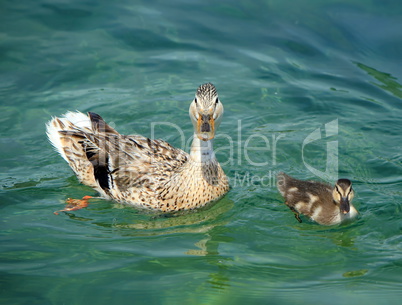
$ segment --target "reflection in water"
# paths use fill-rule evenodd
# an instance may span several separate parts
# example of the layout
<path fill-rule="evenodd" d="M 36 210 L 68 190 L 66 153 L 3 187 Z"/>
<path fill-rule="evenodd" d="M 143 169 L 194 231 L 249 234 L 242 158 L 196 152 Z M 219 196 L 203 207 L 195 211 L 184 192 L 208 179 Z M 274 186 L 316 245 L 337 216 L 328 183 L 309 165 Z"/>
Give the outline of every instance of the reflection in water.
<path fill-rule="evenodd" d="M 188 211 L 172 214 L 158 214 L 153 216 L 147 220 L 136 220 L 135 223 L 114 223 L 113 228 L 134 229 L 136 231 L 124 232 L 130 235 L 143 236 L 147 236 L 164 235 L 178 233 L 202 233 L 207 232 L 215 226 L 224 224 L 222 215 L 228 211 L 233 207 L 233 202 L 224 198 L 212 206 L 192 211 Z"/>
<path fill-rule="evenodd" d="M 229 281 L 230 281 L 229 277 L 225 275 L 226 271 L 224 268 L 220 267 L 219 270 L 219 272 L 209 274 L 210 279 L 207 282 L 212 285 L 210 286 L 215 289 L 222 290 L 228 289 L 230 286 Z"/>
<path fill-rule="evenodd" d="M 154 216 L 147 220 L 142 220 L 129 224 L 113 224 L 115 228 L 129 229 L 130 233 L 126 231 L 122 234 L 141 236 L 153 236 L 186 233 L 205 233 L 203 238 L 194 244 L 195 247 L 184 252 L 184 254 L 191 256 L 205 257 L 208 264 L 218 269 L 217 271 L 209 273 L 208 279 L 201 286 L 206 285 L 214 289 L 223 290 L 230 287 L 230 280 L 227 275 L 229 271 L 227 261 L 232 261 L 232 258 L 219 255 L 219 244 L 232 242 L 234 238 L 226 236 L 229 229 L 225 227 L 229 220 L 228 215 L 223 215 L 232 209 L 234 205 L 233 201 L 224 198 L 212 206 L 195 211 L 188 211 L 173 215 L 164 215 Z"/>
<path fill-rule="evenodd" d="M 223 243 L 230 243 L 234 241 L 234 238 L 228 236 L 229 228 L 222 225 L 213 227 L 205 236 L 207 237 L 194 244 L 199 249 L 191 249 L 185 252 L 185 254 L 189 255 L 205 257 L 207 263 L 214 267 L 215 272 L 209 273 L 208 278 L 205 283 L 200 286 L 206 285 L 207 289 L 210 288 L 216 289 L 221 291 L 227 289 L 231 286 L 229 274 L 230 272 L 230 266 L 233 262 L 233 258 L 228 256 L 223 256 L 219 254 L 219 245 Z"/>
<path fill-rule="evenodd" d="M 353 277 L 357 277 L 365 275 L 368 271 L 368 269 L 361 269 L 359 270 L 349 271 L 342 274 L 343 277 L 347 277 L 348 278 Z"/>
<path fill-rule="evenodd" d="M 205 234 L 207 235 L 207 238 L 203 239 L 196 243 L 195 244 L 196 247 L 200 249 L 191 249 L 186 252 L 185 253 L 185 254 L 192 255 L 201 256 L 205 256 L 209 254 L 207 246 L 208 241 L 212 240 L 211 239 L 211 237 L 209 234 Z"/>
<path fill-rule="evenodd" d="M 329 227 L 321 226 L 316 224 L 312 224 L 307 226 L 297 226 L 298 230 L 307 232 L 303 235 L 309 236 L 313 235 L 322 238 L 331 239 L 332 243 L 338 246 L 348 248 L 352 250 L 358 250 L 355 246 L 355 239 L 361 235 L 360 229 L 364 224 L 364 220 L 359 216 L 360 219 L 343 223 L 344 224 Z"/>
<path fill-rule="evenodd" d="M 108 228 L 121 229 L 120 234 L 123 236 L 156 236 L 180 233 L 204 233 L 219 225 L 224 225 L 226 222 L 223 214 L 232 209 L 233 205 L 233 201 L 223 198 L 218 202 L 207 207 L 192 211 L 187 211 L 171 214 L 159 214 L 153 211 L 139 210 L 120 204 L 114 203 L 114 208 L 121 210 L 123 214 L 115 218 L 110 223 L 110 218 L 106 221 L 101 221 L 97 220 L 94 224 L 103 227 Z M 76 216 L 75 213 L 64 213 L 72 219 L 83 221 L 93 221 L 93 219 L 82 216 Z M 97 203 L 97 210 L 105 210 L 110 216 L 110 206 Z M 96 200 L 91 205 L 92 209 L 95 206 Z M 98 200 L 101 202 L 105 202 L 105 200 Z"/>
<path fill-rule="evenodd" d="M 401 98 L 402 98 L 402 85 L 397 82 L 395 77 L 388 73 L 381 72 L 375 69 L 365 65 L 361 63 L 356 63 L 357 66 L 382 83 L 383 84 L 379 84 L 373 83 L 373 84 L 389 92 L 395 96 Z"/>
<path fill-rule="evenodd" d="M 153 212 L 140 211 L 116 203 L 113 207 L 117 210 L 116 216 L 111 223 L 110 221 L 100 221 L 103 213 L 111 214 L 110 205 L 101 203 L 92 205 L 92 209 L 96 209 L 97 217 L 89 218 L 91 217 L 78 216 L 81 212 L 71 213 L 63 213 L 73 220 L 83 222 L 88 222 L 97 226 L 117 231 L 119 236 L 131 238 L 132 237 L 163 237 L 168 235 L 193 234 L 201 234 L 202 237 L 194 243 L 194 247 L 182 252 L 191 260 L 201 258 L 205 259 L 206 263 L 211 266 L 211 272 L 208 272 L 208 277 L 200 285 L 200 290 L 213 288 L 221 291 L 230 287 L 229 268 L 232 264 L 233 258 L 228 256 L 222 256 L 219 252 L 219 246 L 223 243 L 229 243 L 233 242 L 233 237 L 227 236 L 230 229 L 225 226 L 232 217 L 230 212 L 234 205 L 233 201 L 224 198 L 209 207 L 194 211 L 188 211 L 175 214 L 157 214 Z M 160 264 L 167 268 L 169 267 L 170 257 L 156 259 L 153 257 L 149 262 L 153 264 Z M 124 213 L 123 218 L 117 215 L 120 212 Z M 172 244 L 173 249 L 176 244 Z"/>
<path fill-rule="evenodd" d="M 234 204 L 231 200 L 223 199 L 216 204 L 208 209 L 203 209 L 196 212 L 186 212 L 181 215 L 166 217 L 159 217 L 146 221 L 139 221 L 134 224 L 115 224 L 114 227 L 136 229 L 132 234 L 144 236 L 164 235 L 178 233 L 205 233 L 204 237 L 194 244 L 195 248 L 187 250 L 184 253 L 191 256 L 207 257 L 208 264 L 217 267 L 219 271 L 210 273 L 207 282 L 212 288 L 221 290 L 230 287 L 227 273 L 228 264 L 224 263 L 233 258 L 220 256 L 218 251 L 219 245 L 223 242 L 230 242 L 234 239 L 224 234 L 229 230 L 225 226 L 228 222 L 228 218 L 222 215 L 231 210 Z"/>

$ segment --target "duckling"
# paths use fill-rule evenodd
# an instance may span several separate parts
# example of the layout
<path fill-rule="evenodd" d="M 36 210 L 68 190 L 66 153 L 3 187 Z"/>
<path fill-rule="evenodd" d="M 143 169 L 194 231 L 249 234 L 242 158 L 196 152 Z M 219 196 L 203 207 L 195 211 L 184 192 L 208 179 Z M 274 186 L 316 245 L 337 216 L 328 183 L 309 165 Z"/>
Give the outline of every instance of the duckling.
<path fill-rule="evenodd" d="M 358 214 L 356 208 L 351 204 L 354 194 L 351 181 L 347 179 L 339 179 L 333 188 L 328 184 L 315 181 L 302 181 L 289 176 L 284 173 L 277 174 L 277 186 L 279 191 L 286 200 L 285 204 L 295 213 L 295 218 L 301 223 L 300 214 L 306 215 L 319 224 L 324 225 L 331 225 L 338 224 L 346 220 L 355 218 Z"/>

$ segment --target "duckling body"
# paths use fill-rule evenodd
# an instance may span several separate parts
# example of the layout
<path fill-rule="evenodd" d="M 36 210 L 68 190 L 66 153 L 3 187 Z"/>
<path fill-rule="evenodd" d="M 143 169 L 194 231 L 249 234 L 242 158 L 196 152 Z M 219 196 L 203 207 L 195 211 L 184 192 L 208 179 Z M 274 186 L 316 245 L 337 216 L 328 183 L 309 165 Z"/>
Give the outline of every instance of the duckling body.
<path fill-rule="evenodd" d="M 354 195 L 351 183 L 348 179 L 339 179 L 334 187 L 328 184 L 315 181 L 304 181 L 293 178 L 283 173 L 277 174 L 277 186 L 279 191 L 285 199 L 285 203 L 295 214 L 296 219 L 300 222 L 299 214 L 305 215 L 319 224 L 324 225 L 331 225 L 338 224 L 348 219 L 352 219 L 358 215 L 357 209 L 350 203 Z"/>
<path fill-rule="evenodd" d="M 68 163 L 82 183 L 91 187 L 100 193 L 104 198 L 145 208 L 168 212 L 198 208 L 223 196 L 229 189 L 228 180 L 216 158 L 212 146 L 212 140 L 215 135 L 215 130 L 219 125 L 223 111 L 223 106 L 218 98 L 216 90 L 212 84 L 208 83 L 200 86 L 196 92 L 196 96 L 190 106 L 189 114 L 194 126 L 194 137 L 190 154 L 172 146 L 163 140 L 154 140 L 138 135 L 121 135 L 104 121 L 98 114 L 90 112 L 86 115 L 79 112 L 68 112 L 60 118 L 55 117 L 47 125 L 47 134 L 53 146 Z"/>

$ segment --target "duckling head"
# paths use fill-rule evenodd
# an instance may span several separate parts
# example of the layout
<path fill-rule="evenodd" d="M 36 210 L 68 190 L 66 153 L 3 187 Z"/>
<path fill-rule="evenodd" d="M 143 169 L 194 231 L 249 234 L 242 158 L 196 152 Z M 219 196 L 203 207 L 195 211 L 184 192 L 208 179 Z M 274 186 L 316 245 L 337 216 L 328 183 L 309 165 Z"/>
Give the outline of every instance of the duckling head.
<path fill-rule="evenodd" d="M 195 97 L 190 106 L 189 110 L 189 114 L 193 124 L 195 133 L 198 138 L 203 141 L 209 141 L 215 137 L 215 131 L 220 124 L 224 110 L 223 111 L 223 106 L 218 97 L 216 89 L 214 85 L 210 83 L 207 83 L 202 85 L 197 89 Z"/>
<path fill-rule="evenodd" d="M 347 179 L 339 179 L 335 185 L 334 189 L 333 190 L 333 198 L 336 204 L 339 205 L 340 209 L 343 214 L 345 214 L 349 213 L 350 209 L 350 203 L 352 200 L 354 196 L 354 192 L 353 190 L 351 181 Z"/>

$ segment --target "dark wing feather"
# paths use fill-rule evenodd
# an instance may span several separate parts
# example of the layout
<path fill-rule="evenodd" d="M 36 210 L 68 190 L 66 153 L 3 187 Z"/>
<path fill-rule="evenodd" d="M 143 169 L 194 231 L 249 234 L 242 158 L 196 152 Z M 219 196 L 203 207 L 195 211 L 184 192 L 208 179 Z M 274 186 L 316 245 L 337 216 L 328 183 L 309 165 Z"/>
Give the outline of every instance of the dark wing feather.
<path fill-rule="evenodd" d="M 92 133 L 79 129 L 68 131 L 63 131 L 60 133 L 68 133 L 69 136 L 76 138 L 77 142 L 82 148 L 87 158 L 91 163 L 94 168 L 94 174 L 96 179 L 103 190 L 108 194 L 110 189 L 117 187 L 121 192 L 132 187 L 141 187 L 152 188 L 155 182 L 160 183 L 169 178 L 174 173 L 181 170 L 182 165 L 188 161 L 188 154 L 181 150 L 173 147 L 165 141 L 159 140 L 152 140 L 148 138 L 136 135 L 128 136 L 122 135 L 118 133 L 103 120 L 99 115 L 89 112 L 92 125 Z"/>

